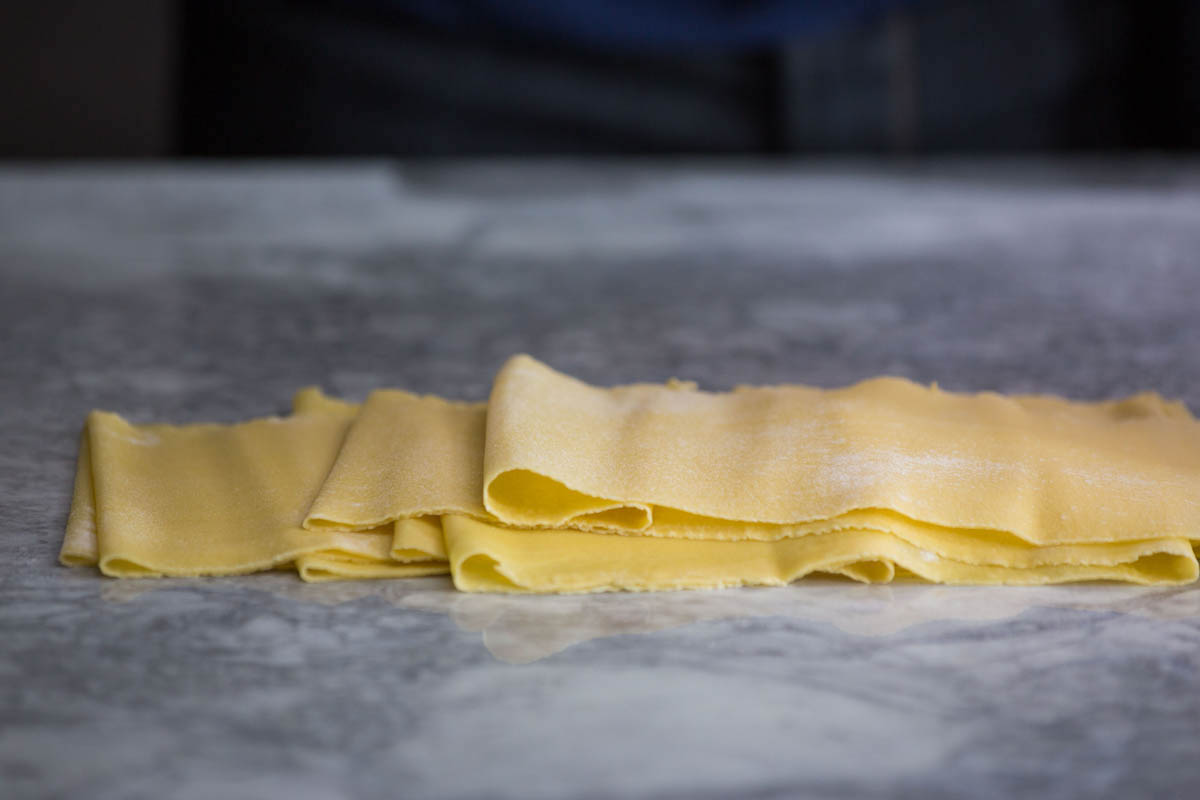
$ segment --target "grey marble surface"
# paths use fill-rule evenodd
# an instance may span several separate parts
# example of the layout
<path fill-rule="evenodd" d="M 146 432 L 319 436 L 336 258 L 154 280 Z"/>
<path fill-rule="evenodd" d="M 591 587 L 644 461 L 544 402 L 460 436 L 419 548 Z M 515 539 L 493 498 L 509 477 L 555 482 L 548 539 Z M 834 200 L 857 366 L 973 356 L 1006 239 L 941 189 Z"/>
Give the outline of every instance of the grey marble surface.
<path fill-rule="evenodd" d="M 142 421 L 232 420 L 284 410 L 293 389 L 313 382 L 354 399 L 381 385 L 480 399 L 506 356 L 523 350 L 595 383 L 689 377 L 712 389 L 750 381 L 837 385 L 884 372 L 963 389 L 1038 390 L 1094 398 L 1150 387 L 1200 406 L 1200 171 L 1196 163 L 1127 163 L 946 162 L 875 167 L 859 164 L 601 163 L 1 168 L 0 181 L 0 797 L 131 798 L 1082 797 L 1188 797 L 1200 794 L 1200 590 L 1087 585 L 1032 589 L 857 585 L 815 580 L 776 590 L 537 598 L 456 595 L 442 579 L 307 586 L 284 573 L 222 580 L 111 581 L 54 563 L 68 506 L 77 432 L 87 409 L 110 408 Z"/>

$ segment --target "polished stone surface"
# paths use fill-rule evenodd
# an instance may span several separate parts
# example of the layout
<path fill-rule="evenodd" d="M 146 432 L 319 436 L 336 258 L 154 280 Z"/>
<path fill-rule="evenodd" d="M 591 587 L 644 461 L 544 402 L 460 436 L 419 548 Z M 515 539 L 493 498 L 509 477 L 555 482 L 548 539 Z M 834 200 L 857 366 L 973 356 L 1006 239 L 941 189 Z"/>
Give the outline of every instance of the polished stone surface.
<path fill-rule="evenodd" d="M 1097 584 L 1044 588 L 869 586 L 813 579 L 785 589 L 539 598 L 459 595 L 443 580 L 305 585 L 285 573 L 216 580 L 113 581 L 54 563 L 68 506 L 76 437 L 87 409 L 110 408 L 140 421 L 232 420 L 284 410 L 293 389 L 313 382 L 354 399 L 381 385 L 481 399 L 503 358 L 523 350 L 594 383 L 686 377 L 710 388 L 792 380 L 832 386 L 887 372 L 960 389 L 1038 390 L 1095 398 L 1151 387 L 1200 407 L 1200 167 L 1181 163 L 805 164 L 495 162 L 491 164 L 3 168 L 0 177 L 0 797 L 175 798 L 1011 797 L 1196 796 L 1200 783 L 1200 588 L 1149 589 Z"/>

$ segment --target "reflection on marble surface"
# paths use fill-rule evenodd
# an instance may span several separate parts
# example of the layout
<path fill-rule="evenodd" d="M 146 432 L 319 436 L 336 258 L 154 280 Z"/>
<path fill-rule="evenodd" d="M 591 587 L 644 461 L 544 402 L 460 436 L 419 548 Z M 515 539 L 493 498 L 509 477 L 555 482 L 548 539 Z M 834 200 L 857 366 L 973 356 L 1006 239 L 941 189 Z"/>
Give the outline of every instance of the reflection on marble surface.
<path fill-rule="evenodd" d="M 395 607 L 447 614 L 461 630 L 480 633 L 487 650 L 500 661 L 516 665 L 532 663 L 584 641 L 626 634 L 646 634 L 705 621 L 763 617 L 787 617 L 825 623 L 854 636 L 887 636 L 924 623 L 947 621 L 987 623 L 1010 619 L 1036 608 L 1058 608 L 1168 620 L 1200 618 L 1200 586 L 1162 588 L 1099 583 L 1035 587 L 976 587 L 938 586 L 912 582 L 883 585 L 864 585 L 840 579 L 809 578 L 785 588 L 746 588 L 715 591 L 580 594 L 543 596 L 462 593 L 455 590 L 447 578 L 307 584 L 286 573 L 240 578 L 242 587 L 268 592 L 293 602 L 330 605 L 377 597 Z M 104 602 L 125 603 L 157 592 L 212 588 L 212 581 L 170 580 L 105 580 L 100 595 Z"/>

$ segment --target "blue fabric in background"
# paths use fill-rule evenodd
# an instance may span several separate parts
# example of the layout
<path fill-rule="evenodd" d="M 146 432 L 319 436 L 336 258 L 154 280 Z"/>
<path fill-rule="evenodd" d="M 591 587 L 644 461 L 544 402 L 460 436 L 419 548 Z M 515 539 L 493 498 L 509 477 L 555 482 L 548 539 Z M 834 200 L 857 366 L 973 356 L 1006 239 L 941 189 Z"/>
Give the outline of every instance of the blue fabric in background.
<path fill-rule="evenodd" d="M 387 155 L 407 157 L 551 154 L 930 152 L 1196 147 L 1200 129 L 1200 2 L 1191 0 L 791 0 L 182 0 L 179 151 L 189 155 Z"/>
<path fill-rule="evenodd" d="M 738 49 L 767 46 L 870 19 L 894 7 L 910 4 L 914 0 L 359 0 L 377 8 L 401 11 L 432 25 L 460 31 L 498 31 L 583 45 L 640 50 L 702 48 Z"/>

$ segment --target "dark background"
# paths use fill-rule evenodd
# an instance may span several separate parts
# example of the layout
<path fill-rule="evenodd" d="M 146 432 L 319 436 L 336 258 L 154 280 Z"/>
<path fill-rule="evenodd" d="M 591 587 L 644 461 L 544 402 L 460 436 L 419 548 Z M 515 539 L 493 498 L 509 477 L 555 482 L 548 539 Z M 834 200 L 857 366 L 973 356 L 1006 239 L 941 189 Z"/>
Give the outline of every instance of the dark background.
<path fill-rule="evenodd" d="M 1186 0 L 862 0 L 858 2 L 745 2 L 646 0 L 642 3 L 569 0 L 341 0 L 210 2 L 191 0 L 42 0 L 0 6 L 0 158 L 337 155 L 422 156 L 563 153 L 902 153 L 1052 151 L 1190 150 L 1200 146 L 1200 4 Z"/>

